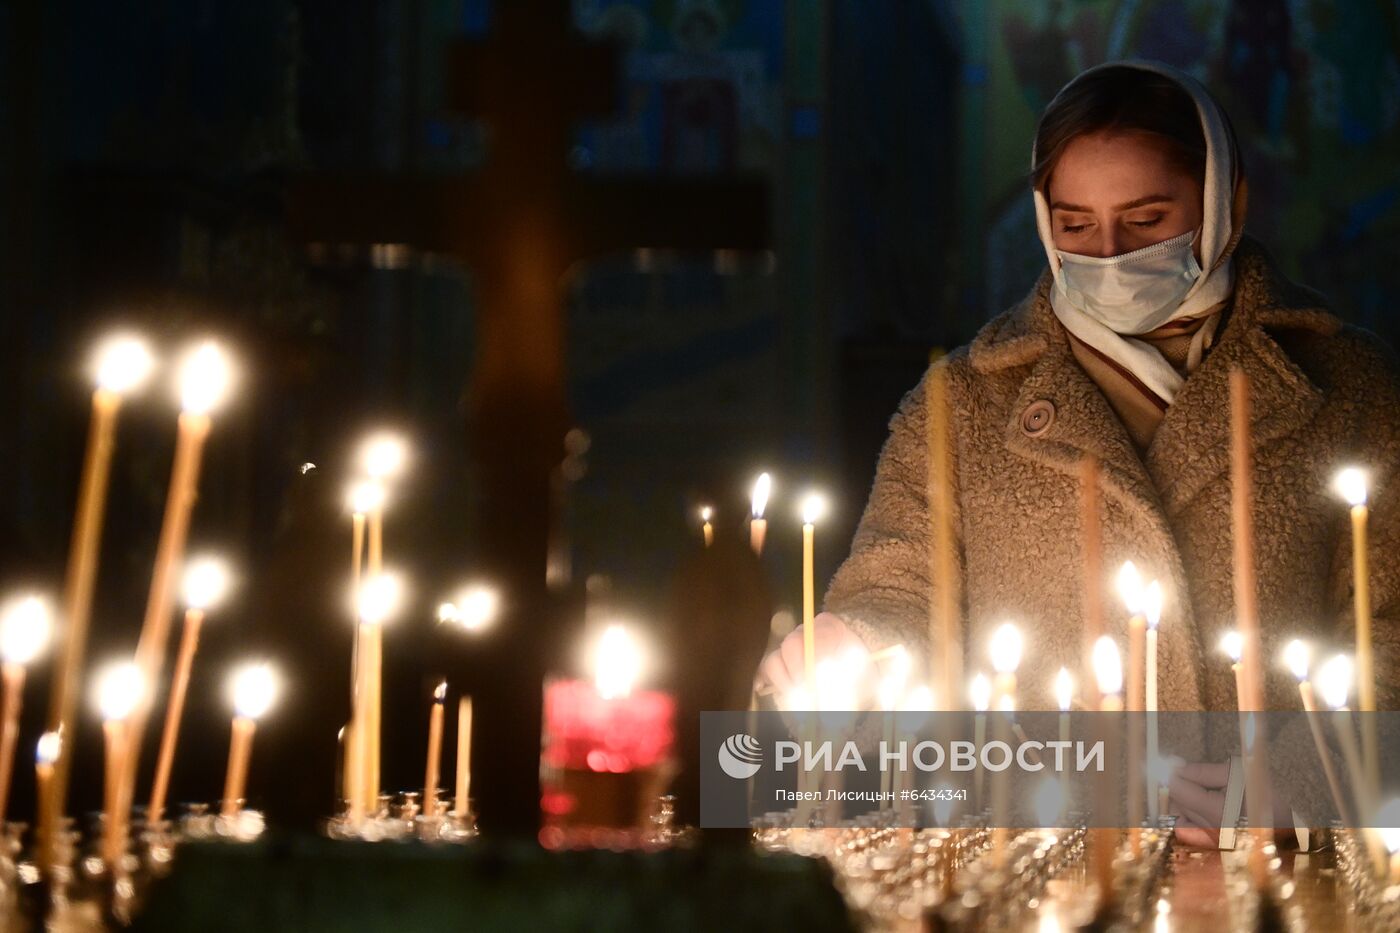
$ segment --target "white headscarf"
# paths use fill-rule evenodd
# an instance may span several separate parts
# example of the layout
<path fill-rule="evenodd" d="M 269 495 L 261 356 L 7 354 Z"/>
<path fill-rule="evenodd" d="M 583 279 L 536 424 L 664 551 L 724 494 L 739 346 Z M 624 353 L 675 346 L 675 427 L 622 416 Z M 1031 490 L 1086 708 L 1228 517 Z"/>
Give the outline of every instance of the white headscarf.
<path fill-rule="evenodd" d="M 1130 67 L 1163 75 L 1181 86 L 1196 104 L 1207 149 L 1203 193 L 1203 222 L 1200 237 L 1202 272 L 1170 320 L 1196 316 L 1226 299 L 1233 289 L 1233 268 L 1228 252 L 1233 247 L 1232 211 L 1240 175 L 1234 140 L 1224 114 L 1205 88 L 1190 76 L 1167 65 L 1151 61 L 1133 60 L 1106 63 L 1084 71 L 1061 90 L 1061 94 L 1086 76 L 1109 67 Z M 1037 189 L 1033 192 L 1038 232 L 1055 279 L 1050 301 L 1057 318 L 1070 333 L 1128 370 L 1169 405 L 1185 380 L 1159 351 L 1148 342 L 1119 334 L 1073 305 L 1065 288 L 1053 237 L 1050 208 L 1043 193 Z M 1194 340 L 1203 342 L 1214 328 L 1209 326 L 1199 329 Z M 1193 343 L 1190 357 L 1198 360 L 1202 349 Z M 1033 146 L 1032 166 L 1036 158 Z"/>

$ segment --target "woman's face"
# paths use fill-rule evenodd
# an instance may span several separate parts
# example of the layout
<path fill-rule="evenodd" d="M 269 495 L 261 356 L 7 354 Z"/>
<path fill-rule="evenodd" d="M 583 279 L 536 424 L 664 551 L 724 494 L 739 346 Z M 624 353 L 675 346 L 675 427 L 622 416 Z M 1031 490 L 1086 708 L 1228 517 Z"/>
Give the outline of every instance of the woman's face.
<path fill-rule="evenodd" d="M 1201 225 L 1203 196 L 1200 185 L 1190 173 L 1181 170 L 1169 160 L 1160 139 L 1144 132 L 1103 132 L 1075 137 L 1067 145 L 1055 165 L 1047 187 L 1055 248 L 1065 252 L 1104 258 L 1130 252 L 1192 231 Z M 1200 259 L 1198 241 L 1195 248 L 1198 263 Z"/>

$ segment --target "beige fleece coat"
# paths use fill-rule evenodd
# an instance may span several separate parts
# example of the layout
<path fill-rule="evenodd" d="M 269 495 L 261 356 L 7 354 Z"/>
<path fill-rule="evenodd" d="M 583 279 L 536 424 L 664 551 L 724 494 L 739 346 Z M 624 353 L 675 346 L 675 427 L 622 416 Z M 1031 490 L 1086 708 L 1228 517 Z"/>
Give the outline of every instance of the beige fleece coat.
<path fill-rule="evenodd" d="M 995 319 L 947 361 L 955 482 L 953 525 L 958 543 L 966 673 L 988 669 L 987 636 L 1002 620 L 1018 621 L 1028 640 L 1020 678 L 1020 707 L 1053 709 L 1052 678 L 1061 665 L 1082 672 L 1083 588 L 1077 470 L 1086 453 L 1101 458 L 1106 632 L 1122 637 L 1127 623 L 1111 584 L 1114 572 L 1128 558 L 1162 583 L 1168 596 L 1160 630 L 1160 702 L 1163 710 L 1233 709 L 1234 675 L 1215 645 L 1233 617 L 1229 463 L 1229 369 L 1238 364 L 1250 377 L 1254 398 L 1256 555 L 1267 704 L 1274 709 L 1298 709 L 1297 685 L 1277 661 L 1289 638 L 1308 637 L 1321 649 L 1352 649 L 1350 527 L 1347 508 L 1330 489 L 1337 468 L 1354 462 L 1372 470 L 1372 591 L 1379 708 L 1400 709 L 1400 489 L 1392 488 L 1400 459 L 1400 382 L 1392 353 L 1371 334 L 1342 324 L 1318 294 L 1286 280 L 1257 242 L 1245 237 L 1237 251 L 1233 309 L 1215 347 L 1186 382 L 1144 455 L 1140 455 L 1099 389 L 1077 364 L 1048 302 L 1049 270 L 1020 304 Z M 823 607 L 842 616 L 873 649 L 902 642 L 922 658 L 929 648 L 930 549 L 925 394 L 923 384 L 908 393 L 895 414 L 850 555 L 831 582 Z"/>

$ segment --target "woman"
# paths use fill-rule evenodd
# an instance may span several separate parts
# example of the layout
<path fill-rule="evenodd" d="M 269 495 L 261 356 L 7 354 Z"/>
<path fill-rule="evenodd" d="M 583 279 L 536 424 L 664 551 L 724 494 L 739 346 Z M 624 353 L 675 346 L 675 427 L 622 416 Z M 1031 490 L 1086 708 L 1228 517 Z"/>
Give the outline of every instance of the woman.
<path fill-rule="evenodd" d="M 1350 557 L 1347 512 L 1330 488 L 1335 471 L 1350 462 L 1369 467 L 1372 481 L 1372 585 L 1379 708 L 1396 708 L 1400 609 L 1400 509 L 1389 486 L 1400 459 L 1400 384 L 1392 354 L 1372 334 L 1341 324 L 1318 295 L 1285 279 L 1259 244 L 1243 234 L 1247 188 L 1233 132 L 1223 111 L 1196 80 L 1156 63 L 1126 62 L 1093 67 L 1062 89 L 1041 117 L 1033 152 L 1032 197 L 1049 266 L 1029 294 L 946 360 L 954 468 L 954 514 L 967 669 L 985 668 L 987 636 L 1004 619 L 1016 619 L 1027 633 L 1028 650 L 1020 671 L 1022 707 L 1054 709 L 1050 685 L 1059 666 L 1081 671 L 1083 633 L 1078 472 L 1089 454 L 1102 462 L 1103 546 L 1106 572 L 1129 559 L 1162 582 L 1168 597 L 1159 632 L 1159 702 L 1165 710 L 1227 710 L 1235 707 L 1234 677 L 1213 646 L 1232 622 L 1228 372 L 1243 368 L 1254 391 L 1256 561 L 1268 707 L 1296 709 L 1296 683 L 1273 662 L 1288 640 L 1302 635 L 1324 646 L 1351 644 Z M 921 384 L 907 395 L 896 412 L 850 555 L 834 577 L 814 626 L 819 655 L 905 644 L 916 657 L 927 657 L 930 579 L 925 390 Z M 1173 785 L 1178 807 L 1210 826 L 1220 769 Z M 801 629 L 764 660 L 758 678 L 782 692 L 802 670 Z"/>

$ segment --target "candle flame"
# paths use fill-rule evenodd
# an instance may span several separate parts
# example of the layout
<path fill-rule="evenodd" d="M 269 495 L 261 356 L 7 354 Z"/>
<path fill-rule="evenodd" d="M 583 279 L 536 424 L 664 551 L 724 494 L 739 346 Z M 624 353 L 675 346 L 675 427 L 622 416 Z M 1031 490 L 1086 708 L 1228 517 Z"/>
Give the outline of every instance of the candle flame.
<path fill-rule="evenodd" d="M 805 687 L 795 686 L 783 696 L 782 706 L 789 711 L 803 711 L 811 709 L 811 698 Z"/>
<path fill-rule="evenodd" d="M 450 602 L 444 602 L 439 605 L 437 612 L 437 618 L 439 623 L 455 623 L 460 621 L 460 611 L 454 603 Z"/>
<path fill-rule="evenodd" d="M 1238 630 L 1229 630 L 1222 634 L 1218 645 L 1219 649 L 1231 659 L 1232 663 L 1237 664 L 1241 662 L 1243 649 L 1243 636 Z"/>
<path fill-rule="evenodd" d="M 1338 654 L 1323 664 L 1317 674 L 1317 683 L 1318 691 L 1326 705 L 1335 710 L 1339 710 L 1347 706 L 1354 676 L 1354 665 L 1352 659 L 1344 654 Z"/>
<path fill-rule="evenodd" d="M 803 500 L 801 510 L 803 525 L 813 525 L 824 515 L 826 508 L 826 501 L 819 493 L 809 493 Z"/>
<path fill-rule="evenodd" d="M 182 581 L 183 598 L 190 609 L 205 610 L 218 603 L 224 596 L 229 588 L 230 576 L 227 566 L 222 560 L 207 555 L 191 560 L 187 566 Z"/>
<path fill-rule="evenodd" d="M 772 480 L 769 473 L 763 471 L 756 480 L 753 487 L 751 497 L 751 514 L 754 519 L 762 519 L 771 493 Z"/>
<path fill-rule="evenodd" d="M 1127 561 L 1122 566 L 1117 576 L 1117 587 L 1120 595 L 1130 615 L 1143 615 L 1144 589 L 1142 576 L 1132 561 Z"/>
<path fill-rule="evenodd" d="M 1015 712 L 1015 697 L 1008 693 L 1002 695 L 998 701 L 998 710 L 1002 712 Z"/>
<path fill-rule="evenodd" d="M 372 479 L 381 480 L 393 478 L 402 472 L 407 462 L 408 451 L 405 442 L 397 436 L 386 432 L 373 435 L 364 442 L 360 455 L 361 465 L 366 474 Z"/>
<path fill-rule="evenodd" d="M 104 721 L 125 721 L 145 693 L 145 680 L 139 668 L 133 662 L 123 662 L 109 666 L 98 677 L 96 683 L 96 695 L 98 708 Z"/>
<path fill-rule="evenodd" d="M 403 587 L 401 577 L 388 571 L 372 576 L 363 582 L 359 596 L 358 615 L 361 622 L 370 625 L 381 625 L 394 615 L 402 599 Z"/>
<path fill-rule="evenodd" d="M 117 336 L 104 341 L 99 347 L 96 355 L 95 380 L 100 389 L 119 394 L 127 394 L 139 388 L 145 383 L 154 367 L 154 359 L 145 341 L 135 336 Z"/>
<path fill-rule="evenodd" d="M 59 758 L 62 748 L 62 738 L 59 731 L 49 731 L 42 734 L 37 743 L 36 750 L 36 762 L 41 765 L 51 765 Z"/>
<path fill-rule="evenodd" d="M 933 711 L 933 694 L 931 688 L 925 684 L 920 684 L 909 691 L 901 705 L 902 709 L 906 711 Z"/>
<path fill-rule="evenodd" d="M 231 363 L 224 352 L 213 341 L 206 341 L 189 353 L 181 365 L 179 373 L 179 382 L 182 407 L 185 412 L 194 415 L 206 415 L 222 402 L 231 384 L 233 375 Z"/>
<path fill-rule="evenodd" d="M 482 583 L 467 588 L 456 598 L 456 602 L 444 602 L 456 612 L 449 621 L 457 623 L 470 632 L 478 632 L 496 620 L 501 608 L 501 594 L 494 588 Z M 441 608 L 437 618 L 442 619 Z"/>
<path fill-rule="evenodd" d="M 710 522 L 713 514 L 713 508 L 707 505 L 700 508 L 700 516 L 703 522 L 708 523 Z"/>
<path fill-rule="evenodd" d="M 1159 626 L 1164 600 L 1164 591 L 1159 581 L 1154 580 L 1149 583 L 1144 592 L 1143 611 L 1149 628 L 1155 629 Z"/>
<path fill-rule="evenodd" d="M 231 682 L 231 690 L 234 709 L 239 718 L 257 719 L 265 715 L 272 705 L 278 692 L 278 679 L 268 663 L 254 663 L 243 666 L 234 672 Z"/>
<path fill-rule="evenodd" d="M 610 624 L 603 632 L 596 651 L 595 660 L 595 684 L 598 694 L 605 699 L 621 698 L 630 695 L 640 675 L 642 660 L 640 648 L 627 628 L 619 624 Z"/>
<path fill-rule="evenodd" d="M 1020 664 L 1024 647 L 1024 639 L 1018 628 L 1012 623 L 1004 623 L 994 631 L 989 646 L 991 663 L 995 671 L 1000 674 L 1014 674 Z"/>
<path fill-rule="evenodd" d="M 359 515 L 364 515 L 383 508 L 386 498 L 386 491 L 384 485 L 376 480 L 366 480 L 353 484 L 350 488 L 348 496 L 349 505 L 352 512 Z"/>
<path fill-rule="evenodd" d="M 1122 661 L 1119 647 L 1112 637 L 1106 635 L 1100 637 L 1093 646 L 1092 664 L 1100 693 L 1104 695 L 1116 695 L 1122 691 L 1123 681 Z"/>
<path fill-rule="evenodd" d="M 448 686 L 447 681 L 443 680 L 438 685 L 433 692 L 434 703 L 440 705 L 445 702 Z"/>
<path fill-rule="evenodd" d="M 27 595 L 12 600 L 0 614 L 0 656 L 6 663 L 26 665 L 44 651 L 49 642 L 52 631 L 52 614 L 47 602 L 39 596 Z"/>
<path fill-rule="evenodd" d="M 969 686 L 969 698 L 976 712 L 986 712 L 990 704 L 992 688 L 990 680 L 985 674 L 979 672 L 971 680 Z"/>
<path fill-rule="evenodd" d="M 1057 673 L 1054 686 L 1054 691 L 1059 709 L 1063 712 L 1069 711 L 1072 705 L 1074 688 L 1074 681 L 1067 668 L 1061 667 Z"/>
<path fill-rule="evenodd" d="M 1299 639 L 1294 639 L 1287 644 L 1283 653 L 1283 659 L 1285 664 L 1301 684 L 1308 679 L 1311 659 L 1311 650 L 1308 644 Z"/>
<path fill-rule="evenodd" d="M 1375 822 L 1384 845 L 1391 856 L 1400 853 L 1400 798 L 1391 798 L 1377 813 Z"/>
<path fill-rule="evenodd" d="M 1357 467 L 1347 467 L 1338 472 L 1334 480 L 1334 490 L 1352 507 L 1366 505 L 1368 496 L 1368 478 L 1365 471 Z"/>

